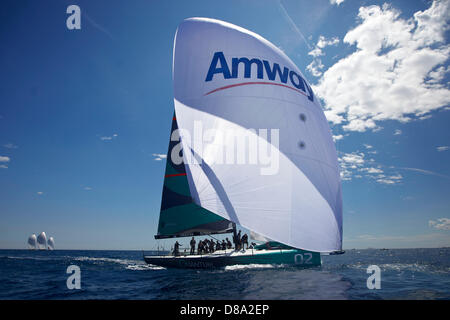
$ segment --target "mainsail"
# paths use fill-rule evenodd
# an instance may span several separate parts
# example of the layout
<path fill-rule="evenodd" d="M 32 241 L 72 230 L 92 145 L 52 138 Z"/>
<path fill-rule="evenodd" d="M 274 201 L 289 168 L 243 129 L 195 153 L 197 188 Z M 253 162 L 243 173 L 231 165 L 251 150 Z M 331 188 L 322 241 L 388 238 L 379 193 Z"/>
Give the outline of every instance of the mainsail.
<path fill-rule="evenodd" d="M 42 232 L 38 235 L 37 240 L 38 248 L 41 249 L 46 249 L 47 241 L 47 240 L 45 232 Z"/>
<path fill-rule="evenodd" d="M 230 232 L 232 228 L 231 222 L 201 207 L 194 203 L 188 183 L 187 178 L 186 168 L 184 163 L 174 163 L 172 159 L 172 153 L 177 153 L 182 156 L 182 151 L 178 129 L 175 115 L 172 120 L 171 138 L 169 142 L 164 181 L 158 229 L 156 239 L 199 235 Z"/>
<path fill-rule="evenodd" d="M 30 249 L 36 249 L 37 238 L 35 234 L 32 234 L 28 239 L 28 244 Z"/>
<path fill-rule="evenodd" d="M 204 224 L 217 221 L 217 216 L 240 225 L 263 236 L 293 247 L 320 252 L 342 250 L 342 194 L 337 157 L 329 126 L 319 102 L 298 67 L 278 48 L 257 34 L 226 22 L 203 18 L 190 18 L 181 23 L 175 36 L 173 66 L 174 98 L 176 118 L 173 125 L 190 134 L 181 137 L 185 165 L 173 167 L 168 158 L 163 198 L 179 200 L 169 201 L 170 206 L 163 205 L 157 234 L 181 234 L 197 225 L 196 219 L 206 212 Z M 273 161 L 223 163 L 224 153 L 229 154 L 235 152 L 236 146 L 230 143 L 229 131 L 257 142 L 258 150 L 272 150 Z M 205 129 L 214 129 L 217 135 L 210 140 L 195 134 L 199 124 Z M 261 134 L 262 130 L 278 132 L 278 145 L 274 143 L 277 139 Z M 181 206 L 189 210 L 189 216 L 180 211 Z M 180 221 L 186 225 L 182 228 L 176 226 Z"/>
<path fill-rule="evenodd" d="M 47 240 L 48 249 L 50 250 L 54 250 L 55 244 L 54 239 L 53 237 L 49 237 L 48 242 Z"/>

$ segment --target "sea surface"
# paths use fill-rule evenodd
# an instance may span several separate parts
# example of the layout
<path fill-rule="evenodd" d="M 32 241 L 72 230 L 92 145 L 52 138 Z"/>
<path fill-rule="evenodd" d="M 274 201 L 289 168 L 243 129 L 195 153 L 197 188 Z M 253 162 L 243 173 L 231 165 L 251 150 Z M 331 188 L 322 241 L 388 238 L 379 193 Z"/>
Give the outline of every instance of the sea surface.
<path fill-rule="evenodd" d="M 268 265 L 230 266 L 215 270 L 200 270 L 168 269 L 144 264 L 141 251 L 97 251 L 65 250 L 43 251 L 15 250 L 0 250 L 0 299 L 415 299 L 450 299 L 450 247 L 436 249 L 386 249 L 347 250 L 345 254 L 333 256 L 323 256 L 323 266 L 309 269 L 300 269 L 295 267 Z M 66 283 L 69 276 L 66 272 L 69 265 L 77 265 L 81 271 L 81 289 L 68 290 Z M 367 289 L 367 268 L 371 265 L 377 265 L 381 271 L 381 289 Z"/>

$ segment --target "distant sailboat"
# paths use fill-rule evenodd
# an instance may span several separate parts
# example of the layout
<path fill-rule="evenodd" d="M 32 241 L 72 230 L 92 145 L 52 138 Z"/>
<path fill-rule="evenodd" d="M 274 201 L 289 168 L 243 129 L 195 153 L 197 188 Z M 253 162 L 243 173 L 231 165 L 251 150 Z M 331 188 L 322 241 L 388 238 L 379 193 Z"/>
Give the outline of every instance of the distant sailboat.
<path fill-rule="evenodd" d="M 37 238 L 35 234 L 32 234 L 28 239 L 28 248 L 31 249 L 37 249 Z"/>
<path fill-rule="evenodd" d="M 55 246 L 54 239 L 53 237 L 49 237 L 48 242 L 47 240 L 48 250 L 54 250 Z"/>
<path fill-rule="evenodd" d="M 42 232 L 38 235 L 37 239 L 38 249 L 46 249 L 47 247 L 47 238 L 45 232 Z"/>
<path fill-rule="evenodd" d="M 244 227 L 262 239 L 271 239 L 265 244 L 246 251 L 219 250 L 213 254 L 180 256 L 144 256 L 146 263 L 169 267 L 194 268 L 209 268 L 237 264 L 269 263 L 312 266 L 321 264 L 321 253 L 340 252 L 342 248 L 342 196 L 337 156 L 330 129 L 321 107 L 311 88 L 296 65 L 278 48 L 257 34 L 226 22 L 204 18 L 191 18 L 182 22 L 177 30 L 174 42 L 173 73 L 175 113 L 172 122 L 172 130 L 167 159 L 158 229 L 156 239 L 196 236 L 236 232 L 236 224 Z M 234 153 L 236 147 L 229 138 L 228 132 L 257 141 L 258 150 L 272 150 L 277 164 L 275 172 L 268 172 L 268 162 L 224 162 L 224 152 Z M 199 124 L 206 129 L 212 129 L 217 134 L 211 139 L 195 135 Z M 279 131 L 279 143 L 266 134 L 271 129 Z M 248 148 L 237 155 L 252 156 Z M 267 131 L 265 135 L 255 133 L 260 128 Z"/>

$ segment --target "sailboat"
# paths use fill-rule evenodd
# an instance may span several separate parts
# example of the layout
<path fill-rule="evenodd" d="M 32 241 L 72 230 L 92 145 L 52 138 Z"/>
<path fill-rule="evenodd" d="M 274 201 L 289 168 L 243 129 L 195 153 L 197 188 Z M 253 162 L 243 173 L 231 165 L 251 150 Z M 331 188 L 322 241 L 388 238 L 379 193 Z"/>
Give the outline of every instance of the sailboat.
<path fill-rule="evenodd" d="M 49 237 L 49 238 L 47 242 L 47 246 L 48 250 L 54 250 L 55 246 L 54 238 L 53 237 Z"/>
<path fill-rule="evenodd" d="M 45 232 L 42 232 L 38 235 L 37 240 L 37 248 L 41 250 L 42 249 L 44 249 L 45 251 L 47 244 L 47 237 Z"/>
<path fill-rule="evenodd" d="M 321 254 L 342 253 L 342 197 L 337 155 L 329 126 L 319 102 L 298 67 L 277 47 L 259 35 L 243 28 L 226 22 L 207 18 L 191 18 L 183 21 L 178 27 L 174 41 L 173 66 L 174 100 L 175 107 L 166 164 L 160 214 L 156 239 L 203 236 L 231 233 L 235 235 L 237 225 L 270 241 L 246 250 L 219 250 L 212 253 L 180 254 L 176 251 L 168 255 L 144 255 L 144 260 L 150 264 L 166 267 L 191 268 L 212 268 L 238 264 L 281 264 L 307 267 L 321 265 Z"/>
<path fill-rule="evenodd" d="M 35 234 L 32 234 L 28 239 L 28 248 L 33 250 L 36 249 L 37 249 L 37 238 Z"/>

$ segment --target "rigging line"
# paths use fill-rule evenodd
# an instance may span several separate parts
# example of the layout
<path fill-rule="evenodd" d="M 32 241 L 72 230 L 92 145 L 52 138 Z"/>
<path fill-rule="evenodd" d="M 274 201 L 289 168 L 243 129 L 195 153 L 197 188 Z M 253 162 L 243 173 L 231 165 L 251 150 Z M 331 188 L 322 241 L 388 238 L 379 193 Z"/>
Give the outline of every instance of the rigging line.
<path fill-rule="evenodd" d="M 220 241 L 218 239 L 214 237 L 210 234 L 209 237 L 210 237 L 216 240 L 216 241 Z"/>

